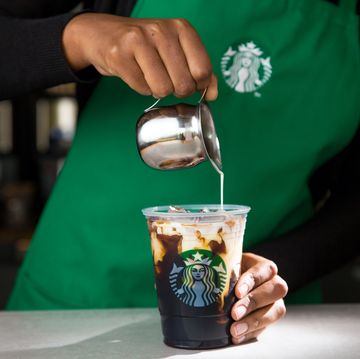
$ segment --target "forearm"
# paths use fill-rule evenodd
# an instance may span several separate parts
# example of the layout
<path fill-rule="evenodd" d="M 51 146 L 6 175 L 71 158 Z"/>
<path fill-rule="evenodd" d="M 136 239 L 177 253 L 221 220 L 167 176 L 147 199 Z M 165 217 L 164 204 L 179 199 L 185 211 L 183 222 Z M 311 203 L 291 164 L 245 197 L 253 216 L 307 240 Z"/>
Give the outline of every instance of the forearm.
<path fill-rule="evenodd" d="M 62 44 L 62 38 L 64 29 L 66 25 L 74 16 L 74 14 L 70 13 L 54 17 L 39 19 L 24 19 L 0 16 L 0 99 L 8 98 L 37 89 L 46 88 L 62 83 L 77 81 L 81 80 L 70 67 L 65 57 Z M 86 82 L 87 78 L 85 75 L 84 79 Z"/>
<path fill-rule="evenodd" d="M 71 11 L 76 6 L 80 4 L 82 0 L 30 0 L 17 0 L 13 1 L 5 0 L 0 0 L 0 15 L 5 16 L 21 18 L 43 18 L 53 16 Z"/>
<path fill-rule="evenodd" d="M 280 275 L 288 282 L 290 292 L 300 288 L 307 283 L 320 277 L 336 269 L 357 256 L 360 252 L 360 190 L 356 192 L 338 195 L 330 199 L 322 210 L 311 220 L 290 232 L 274 240 L 262 243 L 252 248 L 251 251 L 266 257 L 276 262 L 278 266 Z"/>

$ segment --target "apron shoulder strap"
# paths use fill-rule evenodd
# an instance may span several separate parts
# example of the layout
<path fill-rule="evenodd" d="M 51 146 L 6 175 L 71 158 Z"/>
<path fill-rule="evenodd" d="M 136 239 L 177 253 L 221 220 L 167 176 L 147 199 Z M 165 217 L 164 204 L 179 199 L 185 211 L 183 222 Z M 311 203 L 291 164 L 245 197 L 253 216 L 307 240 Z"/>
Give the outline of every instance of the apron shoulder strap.
<path fill-rule="evenodd" d="M 360 12 L 360 0 L 325 0 L 328 2 L 332 3 L 341 7 L 350 12 L 354 12 L 355 11 L 359 16 Z"/>
<path fill-rule="evenodd" d="M 340 8 L 343 8 L 345 11 L 353 13 L 357 11 L 359 9 L 359 5 L 360 1 L 358 0 L 341 0 L 337 1 L 339 4 Z"/>

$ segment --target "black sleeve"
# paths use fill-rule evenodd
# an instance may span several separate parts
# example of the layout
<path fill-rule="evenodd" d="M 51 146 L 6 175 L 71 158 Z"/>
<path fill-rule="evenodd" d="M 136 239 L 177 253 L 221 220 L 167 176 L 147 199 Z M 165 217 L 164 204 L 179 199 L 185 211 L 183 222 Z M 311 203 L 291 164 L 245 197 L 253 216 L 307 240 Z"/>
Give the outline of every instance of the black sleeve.
<path fill-rule="evenodd" d="M 22 18 L 41 18 L 53 16 L 63 13 L 71 11 L 73 8 L 81 3 L 81 0 L 15 0 L 10 1 L 8 0 L 0 0 L 0 11 L 1 15 Z"/>
<path fill-rule="evenodd" d="M 287 281 L 291 292 L 318 278 L 340 267 L 360 254 L 360 129 L 352 142 L 348 147 L 318 171 L 311 180 L 314 187 L 325 189 L 324 180 L 331 184 L 327 187 L 328 199 L 312 219 L 295 229 L 271 241 L 267 241 L 250 248 L 251 251 L 273 260 L 278 266 L 280 275 Z"/>
<path fill-rule="evenodd" d="M 60 15 L 43 18 L 31 18 L 51 14 L 56 10 L 69 10 L 77 1 L 64 2 L 69 6 L 60 5 L 61 1 L 54 1 L 55 5 L 49 5 L 49 1 L 42 0 L 32 1 L 11 1 L 12 5 L 5 4 L 5 0 L 0 2 L 0 99 L 8 98 L 37 89 L 45 88 L 68 82 L 87 82 L 97 78 L 97 73 L 92 67 L 76 74 L 72 71 L 67 62 L 62 47 L 62 34 L 66 25 L 76 14 L 70 12 Z M 45 10 L 52 7 L 51 12 Z M 28 13 L 24 14 L 26 9 Z"/>

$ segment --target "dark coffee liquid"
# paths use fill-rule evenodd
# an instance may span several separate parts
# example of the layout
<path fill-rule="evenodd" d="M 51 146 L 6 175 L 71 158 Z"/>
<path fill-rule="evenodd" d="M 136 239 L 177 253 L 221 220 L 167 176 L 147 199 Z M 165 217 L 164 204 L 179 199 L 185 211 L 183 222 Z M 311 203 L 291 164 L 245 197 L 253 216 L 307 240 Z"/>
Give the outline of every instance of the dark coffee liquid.
<path fill-rule="evenodd" d="M 233 271 L 227 273 L 225 264 L 220 255 L 226 255 L 227 250 L 225 240 L 212 240 L 205 243 L 206 239 L 200 232 L 196 230 L 196 236 L 199 243 L 199 249 L 183 250 L 183 238 L 182 234 L 167 235 L 158 232 L 156 224 L 162 222 L 149 220 L 148 224 L 151 235 L 153 248 L 155 276 L 159 307 L 165 343 L 174 347 L 201 349 L 225 346 L 231 343 L 230 334 L 231 317 L 230 312 L 235 301 L 234 288 L 238 277 Z M 157 255 L 154 254 L 154 246 L 156 246 Z M 221 236 L 220 230 L 217 235 Z"/>

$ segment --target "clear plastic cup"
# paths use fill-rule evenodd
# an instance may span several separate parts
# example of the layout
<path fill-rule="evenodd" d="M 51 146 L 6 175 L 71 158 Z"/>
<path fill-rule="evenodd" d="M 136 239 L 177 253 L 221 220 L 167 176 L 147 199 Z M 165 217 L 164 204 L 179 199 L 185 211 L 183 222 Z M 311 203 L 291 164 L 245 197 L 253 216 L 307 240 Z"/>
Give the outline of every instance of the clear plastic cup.
<path fill-rule="evenodd" d="M 143 213 L 146 217 L 151 238 L 151 244 L 154 263 L 155 277 L 164 342 L 170 346 L 195 349 L 213 348 L 225 346 L 231 343 L 230 332 L 231 319 L 230 312 L 235 300 L 234 288 L 240 274 L 243 240 L 247 214 L 250 210 L 248 206 L 232 205 L 224 205 L 222 209 L 219 205 L 184 205 L 179 207 L 189 211 L 185 213 L 177 212 L 168 212 L 169 206 L 154 207 L 143 209 Z M 207 212 L 203 211 L 206 207 Z"/>

